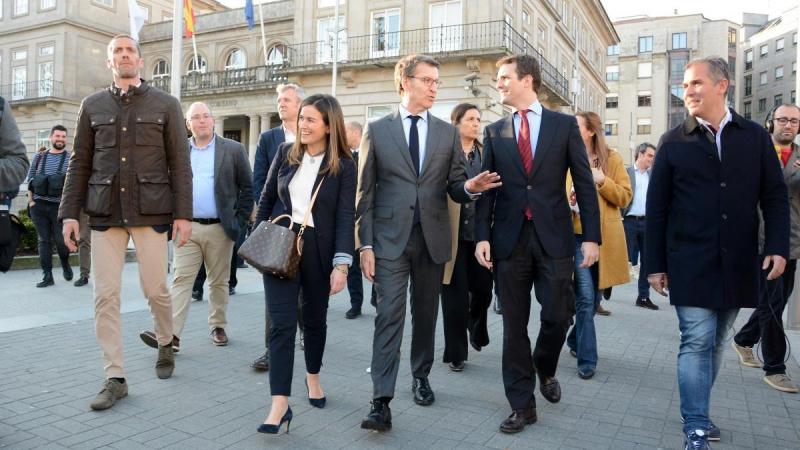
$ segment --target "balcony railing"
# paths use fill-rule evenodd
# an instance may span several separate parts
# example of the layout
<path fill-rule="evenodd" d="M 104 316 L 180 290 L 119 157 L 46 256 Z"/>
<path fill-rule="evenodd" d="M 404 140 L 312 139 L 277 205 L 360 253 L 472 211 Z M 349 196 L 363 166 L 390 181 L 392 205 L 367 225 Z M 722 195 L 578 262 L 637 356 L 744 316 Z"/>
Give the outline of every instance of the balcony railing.
<path fill-rule="evenodd" d="M 551 64 L 510 25 L 503 21 L 486 22 L 372 34 L 345 38 L 340 37 L 338 61 L 342 68 L 367 64 L 393 63 L 400 56 L 412 53 L 426 53 L 441 59 L 475 56 L 492 56 L 496 57 L 508 54 L 528 54 L 536 57 L 541 66 L 543 81 L 543 85 L 559 97 L 564 104 L 569 104 L 568 80 Z M 332 61 L 333 49 L 333 39 L 326 41 L 307 42 L 289 46 L 284 71 L 291 73 L 305 71 L 318 71 L 327 70 Z"/>
<path fill-rule="evenodd" d="M 47 80 L 40 80 L 29 82 L 20 82 L 4 85 L 0 85 L 0 95 L 6 99 L 12 104 L 27 103 L 33 103 L 55 97 L 61 98 L 65 97 L 63 83 L 59 81 Z"/>
<path fill-rule="evenodd" d="M 244 91 L 274 87 L 287 79 L 275 71 L 280 66 L 261 66 L 204 73 L 194 72 L 181 76 L 181 95 L 188 97 L 198 95 L 206 95 L 216 93 Z M 170 91 L 170 75 L 151 79 L 150 84 L 166 91 Z"/>

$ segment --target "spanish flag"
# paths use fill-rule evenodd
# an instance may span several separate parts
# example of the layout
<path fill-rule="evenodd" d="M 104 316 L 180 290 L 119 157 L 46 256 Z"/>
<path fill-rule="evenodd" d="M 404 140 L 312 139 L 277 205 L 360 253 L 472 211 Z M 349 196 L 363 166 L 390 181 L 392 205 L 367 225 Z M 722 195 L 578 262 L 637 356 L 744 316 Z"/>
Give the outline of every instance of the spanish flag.
<path fill-rule="evenodd" d="M 195 32 L 195 17 L 192 4 L 192 0 L 184 0 L 183 5 L 185 29 L 184 33 L 186 38 L 192 37 Z"/>

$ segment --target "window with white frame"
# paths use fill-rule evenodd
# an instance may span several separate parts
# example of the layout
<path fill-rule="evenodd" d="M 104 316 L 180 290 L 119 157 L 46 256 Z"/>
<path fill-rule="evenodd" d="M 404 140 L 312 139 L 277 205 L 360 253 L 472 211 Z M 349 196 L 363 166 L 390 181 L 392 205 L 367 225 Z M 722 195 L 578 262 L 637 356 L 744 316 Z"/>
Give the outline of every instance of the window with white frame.
<path fill-rule="evenodd" d="M 272 46 L 268 52 L 267 61 L 267 65 L 281 65 L 285 62 L 286 48 L 286 44 L 277 44 Z"/>
<path fill-rule="evenodd" d="M 672 33 L 672 49 L 683 49 L 687 48 L 687 32 L 682 32 L 678 33 Z"/>
<path fill-rule="evenodd" d="M 54 63 L 51 61 L 38 64 L 38 97 L 48 97 L 53 95 L 54 75 Z"/>
<path fill-rule="evenodd" d="M 396 56 L 399 54 L 400 42 L 399 38 L 400 26 L 400 9 L 389 9 L 381 11 L 375 11 L 372 13 L 371 28 L 371 53 L 374 58 L 389 56 Z"/>
<path fill-rule="evenodd" d="M 54 54 L 54 45 L 51 44 L 49 45 L 40 46 L 38 52 L 39 57 L 46 57 L 53 56 Z"/>
<path fill-rule="evenodd" d="M 197 55 L 197 61 L 193 54 L 189 61 L 187 69 L 187 74 L 192 73 L 207 73 L 207 62 L 205 58 L 201 55 Z"/>
<path fill-rule="evenodd" d="M 642 37 L 639 37 L 639 53 L 647 53 L 653 51 L 653 36 L 646 36 Z"/>
<path fill-rule="evenodd" d="M 768 44 L 765 44 L 760 47 L 760 56 L 763 58 L 767 56 L 768 54 Z"/>
<path fill-rule="evenodd" d="M 615 44 L 607 47 L 607 56 L 618 56 L 619 54 L 619 44 Z"/>
<path fill-rule="evenodd" d="M 12 16 L 16 16 L 28 14 L 29 10 L 29 0 L 13 0 L 13 5 Z"/>
<path fill-rule="evenodd" d="M 114 0 L 92 0 L 92 2 L 109 8 L 113 8 L 114 6 Z"/>
<path fill-rule="evenodd" d="M 11 96 L 12 100 L 20 100 L 26 98 L 27 86 L 27 66 L 18 66 L 12 68 L 12 94 Z"/>
<path fill-rule="evenodd" d="M 530 23 L 530 14 L 525 10 L 523 10 L 522 13 L 522 20 L 524 24 L 529 25 Z"/>
<path fill-rule="evenodd" d="M 367 123 L 374 121 L 383 117 L 395 111 L 392 105 L 374 105 L 372 106 L 366 106 L 366 116 L 365 118 Z"/>
<path fill-rule="evenodd" d="M 317 25 L 317 63 L 322 64 L 332 62 L 332 58 L 334 46 L 334 41 L 338 29 L 338 54 L 337 61 L 346 61 L 348 52 L 347 45 L 347 32 L 345 28 L 346 18 L 343 14 L 339 16 L 338 26 L 334 23 L 335 17 L 328 17 L 319 19 Z"/>
<path fill-rule="evenodd" d="M 26 59 L 27 59 L 27 50 L 21 50 L 16 50 L 12 51 L 12 60 L 15 61 L 22 61 Z"/>
<path fill-rule="evenodd" d="M 638 78 L 648 78 L 652 77 L 652 63 L 650 62 L 640 62 L 642 63 L 638 63 Z"/>
<path fill-rule="evenodd" d="M 51 130 L 47 129 L 36 130 L 35 149 L 37 150 L 43 148 L 50 148 L 51 143 L 49 139 Z"/>
<path fill-rule="evenodd" d="M 767 82 L 767 73 L 768 72 L 764 71 L 760 73 L 759 78 L 759 84 L 761 85 L 765 85 Z"/>
<path fill-rule="evenodd" d="M 159 59 L 156 63 L 153 69 L 152 78 L 154 79 L 163 78 L 169 76 L 170 72 L 170 67 L 168 62 L 163 59 Z"/>
<path fill-rule="evenodd" d="M 39 7 L 40 10 L 45 10 L 54 9 L 56 6 L 56 0 L 40 0 Z"/>
<path fill-rule="evenodd" d="M 784 38 L 780 38 L 776 40 L 776 53 L 781 51 L 784 49 L 784 45 L 785 41 Z"/>
<path fill-rule="evenodd" d="M 618 96 L 617 92 L 612 94 L 606 94 L 606 109 L 613 109 L 618 108 Z"/>
<path fill-rule="evenodd" d="M 238 48 L 231 51 L 227 56 L 224 71 L 242 69 L 246 68 L 246 55 L 244 50 Z"/>
<path fill-rule="evenodd" d="M 637 95 L 637 105 L 640 107 L 650 107 L 652 102 L 652 95 L 651 91 L 639 91 Z"/>
<path fill-rule="evenodd" d="M 651 133 L 651 118 L 638 118 L 637 121 L 637 135 L 646 135 Z"/>
<path fill-rule="evenodd" d="M 337 4 L 335 0 L 318 0 L 318 7 L 320 8 L 329 7 L 333 7 Z M 339 5 L 345 5 L 345 0 L 339 0 Z"/>
<path fill-rule="evenodd" d="M 618 81 L 619 79 L 619 66 L 617 65 L 606 66 L 606 81 Z"/>
<path fill-rule="evenodd" d="M 430 4 L 429 15 L 429 22 L 430 26 L 428 47 L 430 52 L 434 53 L 439 52 L 460 50 L 463 48 L 462 39 L 463 35 L 462 22 L 462 7 L 461 0 L 452 0 Z M 506 13 L 506 22 L 510 24 L 510 17 Z"/>
<path fill-rule="evenodd" d="M 753 61 L 753 49 L 745 51 L 745 70 L 749 70 L 752 69 Z"/>
<path fill-rule="evenodd" d="M 614 136 L 618 135 L 618 121 L 616 120 L 607 120 L 604 124 L 604 132 L 605 136 Z"/>
<path fill-rule="evenodd" d="M 777 80 L 782 79 L 784 75 L 784 70 L 783 66 L 778 66 L 780 67 L 776 67 L 774 73 L 776 81 Z"/>
<path fill-rule="evenodd" d="M 144 19 L 145 23 L 149 23 L 151 18 L 150 7 L 150 6 L 141 3 L 137 3 L 140 9 L 144 15 Z"/>

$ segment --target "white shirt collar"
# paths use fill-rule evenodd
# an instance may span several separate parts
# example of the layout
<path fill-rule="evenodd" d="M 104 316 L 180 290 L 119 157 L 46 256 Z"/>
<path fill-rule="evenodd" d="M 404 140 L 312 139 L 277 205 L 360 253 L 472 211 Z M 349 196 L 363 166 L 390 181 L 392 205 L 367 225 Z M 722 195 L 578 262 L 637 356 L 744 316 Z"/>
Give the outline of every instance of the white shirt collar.
<path fill-rule="evenodd" d="M 408 111 L 402 104 L 400 104 L 398 109 L 403 120 L 404 120 L 413 114 Z M 418 115 L 422 121 L 427 122 L 428 118 L 427 110 L 418 114 Z"/>
<path fill-rule="evenodd" d="M 732 115 L 729 109 L 726 108 L 726 114 L 718 125 L 716 133 L 720 133 L 728 123 L 730 123 L 732 119 Z M 711 123 L 699 117 L 695 117 L 697 121 L 706 127 L 710 129 Z"/>
<path fill-rule="evenodd" d="M 537 115 L 542 115 L 542 107 L 541 103 L 540 103 L 537 98 L 527 109 Z"/>

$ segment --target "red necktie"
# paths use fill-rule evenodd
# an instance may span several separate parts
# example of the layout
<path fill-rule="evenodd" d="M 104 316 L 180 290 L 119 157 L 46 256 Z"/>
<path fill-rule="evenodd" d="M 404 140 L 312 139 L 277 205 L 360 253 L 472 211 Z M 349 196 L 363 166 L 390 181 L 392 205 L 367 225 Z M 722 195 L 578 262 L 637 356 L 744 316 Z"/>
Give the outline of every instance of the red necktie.
<path fill-rule="evenodd" d="M 530 131 L 527 113 L 529 110 L 525 109 L 518 112 L 520 119 L 520 127 L 518 139 L 517 138 L 518 149 L 523 165 L 524 170 L 527 175 L 530 176 L 533 166 L 533 160 L 530 136 Z M 532 220 L 532 212 L 530 206 L 526 203 L 524 211 L 525 216 L 528 220 Z"/>

